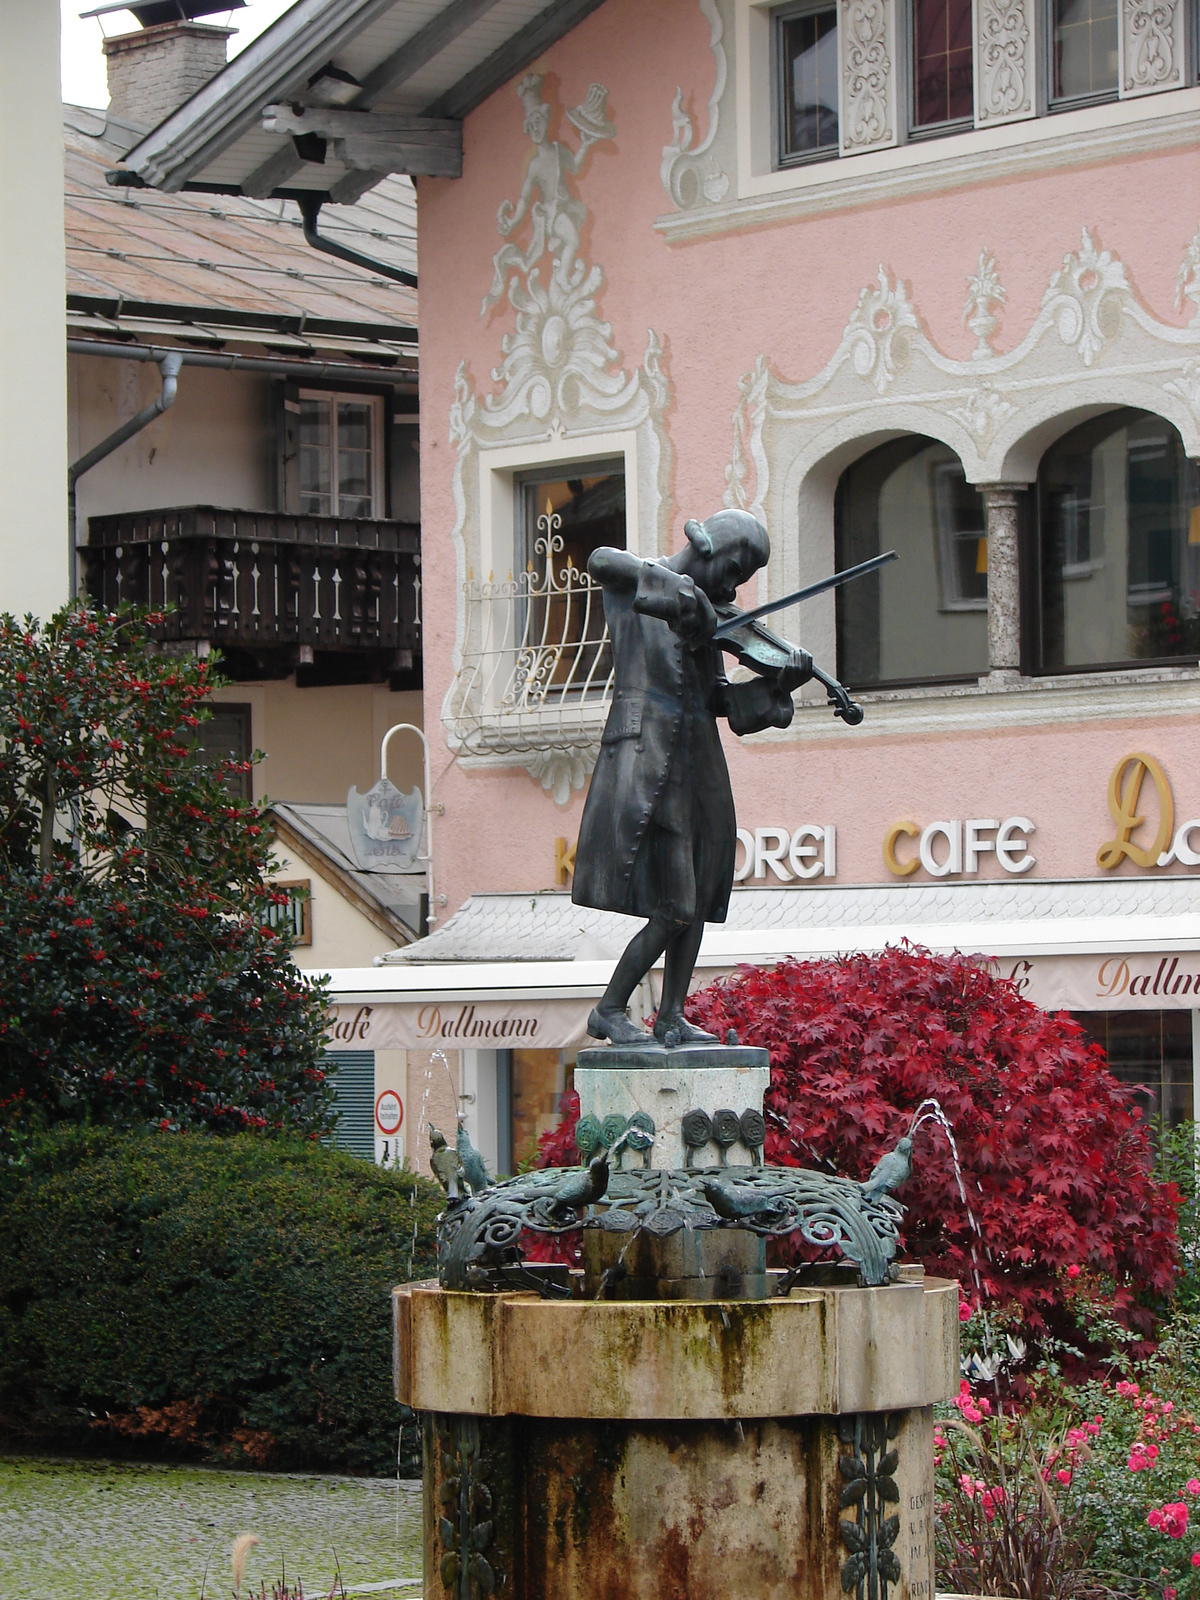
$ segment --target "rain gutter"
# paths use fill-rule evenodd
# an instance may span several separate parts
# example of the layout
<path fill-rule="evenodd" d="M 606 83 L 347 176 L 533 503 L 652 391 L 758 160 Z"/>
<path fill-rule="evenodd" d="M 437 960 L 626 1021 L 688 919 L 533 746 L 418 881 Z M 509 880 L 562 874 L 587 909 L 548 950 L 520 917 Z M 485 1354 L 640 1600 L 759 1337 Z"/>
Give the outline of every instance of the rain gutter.
<path fill-rule="evenodd" d="M 87 338 L 67 338 L 68 354 L 95 356 L 107 359 L 123 359 L 158 362 L 168 355 L 181 357 L 183 365 L 215 368 L 284 377 L 297 377 L 317 381 L 367 381 L 416 390 L 416 368 L 378 367 L 342 362 L 330 362 L 251 356 L 241 354 L 186 350 L 170 347 Z"/>
<path fill-rule="evenodd" d="M 329 239 L 318 232 L 319 215 L 325 196 L 314 193 L 302 193 L 297 201 L 303 220 L 303 234 L 306 241 L 313 249 L 387 277 L 405 286 L 416 289 L 418 285 L 417 274 L 390 265 Z"/>
<path fill-rule="evenodd" d="M 78 459 L 68 470 L 69 595 L 73 600 L 78 592 L 78 563 L 76 539 L 76 485 L 79 478 L 141 431 L 172 405 L 176 397 L 179 371 L 184 363 L 184 352 L 164 350 L 155 355 L 161 376 L 161 391 L 156 399 Z"/>

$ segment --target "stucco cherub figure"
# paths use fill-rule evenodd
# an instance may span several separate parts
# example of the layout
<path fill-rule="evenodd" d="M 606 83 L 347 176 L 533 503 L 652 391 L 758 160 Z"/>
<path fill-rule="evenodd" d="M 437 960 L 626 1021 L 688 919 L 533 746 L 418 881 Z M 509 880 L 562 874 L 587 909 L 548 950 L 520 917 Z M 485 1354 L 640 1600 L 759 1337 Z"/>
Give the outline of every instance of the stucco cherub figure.
<path fill-rule="evenodd" d="M 493 281 L 480 309 L 483 316 L 502 296 L 511 273 L 528 274 L 547 251 L 555 258 L 551 269 L 565 288 L 573 288 L 576 275 L 582 276 L 583 264 L 578 259 L 581 233 L 587 214 L 585 205 L 571 191 L 567 179 L 578 173 L 592 144 L 613 138 L 616 130 L 606 111 L 607 89 L 593 83 L 583 104 L 565 113 L 581 135 L 578 151 L 549 137 L 551 107 L 542 99 L 542 74 L 528 73 L 516 87 L 525 109 L 524 131 L 535 143 L 517 202 L 503 200 L 497 212 L 497 229 L 506 240 L 528 215 L 532 229 L 529 245 L 524 251 L 514 242 L 504 244 L 493 258 Z"/>
<path fill-rule="evenodd" d="M 663 561 L 643 559 L 625 550 L 598 548 L 587 563 L 590 576 L 601 585 L 613 656 L 614 692 L 581 823 L 572 892 L 574 903 L 649 918 L 622 954 L 604 995 L 589 1017 L 588 1033 L 617 1045 L 648 1044 L 648 1035 L 627 1016 L 627 1005 L 638 983 L 665 952 L 664 986 L 653 1034 L 666 1047 L 715 1043 L 713 1036 L 685 1021 L 683 1008 L 706 921 L 725 921 L 734 874 L 736 831 L 734 801 L 716 719 L 723 717 L 738 736 L 791 724 L 793 691 L 814 675 L 808 652 L 793 647 L 779 666 L 753 668 L 759 675 L 741 683 L 727 681 L 720 644 L 712 642 L 720 606 L 732 605 L 739 587 L 770 559 L 768 530 L 748 512 L 727 509 L 701 523 L 687 521 L 685 548 Z"/>

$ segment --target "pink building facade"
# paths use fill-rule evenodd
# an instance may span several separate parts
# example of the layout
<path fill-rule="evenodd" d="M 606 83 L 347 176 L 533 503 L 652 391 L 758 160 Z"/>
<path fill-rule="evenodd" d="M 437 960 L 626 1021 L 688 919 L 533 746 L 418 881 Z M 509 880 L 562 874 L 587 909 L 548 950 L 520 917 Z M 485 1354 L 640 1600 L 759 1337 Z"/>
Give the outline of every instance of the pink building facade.
<path fill-rule="evenodd" d="M 1200 168 L 1195 6 L 1127 0 L 852 0 L 778 7 L 752 0 L 607 0 L 465 118 L 462 177 L 419 179 L 420 371 L 425 697 L 435 811 L 436 930 L 372 972 L 338 972 L 339 1024 L 359 1047 L 408 1051 L 407 1154 L 423 1161 L 427 1122 L 452 1118 L 455 1093 L 489 1159 L 507 1169 L 555 1119 L 587 1013 L 628 933 L 623 922 L 569 905 L 571 855 L 608 705 L 608 656 L 586 554 L 604 542 L 661 558 L 681 545 L 684 519 L 742 506 L 768 525 L 772 558 L 742 602 L 760 604 L 887 548 L 901 558 L 881 575 L 779 614 L 773 625 L 849 686 L 866 713 L 859 728 L 834 719 L 817 684 L 802 690 L 790 729 L 726 742 L 742 842 L 731 920 L 706 938 L 698 981 L 748 960 L 873 948 L 896 938 L 993 955 L 1034 999 L 1081 1015 L 1156 1116 L 1192 1117 L 1200 934 L 1194 882 L 1200 867 Z"/>

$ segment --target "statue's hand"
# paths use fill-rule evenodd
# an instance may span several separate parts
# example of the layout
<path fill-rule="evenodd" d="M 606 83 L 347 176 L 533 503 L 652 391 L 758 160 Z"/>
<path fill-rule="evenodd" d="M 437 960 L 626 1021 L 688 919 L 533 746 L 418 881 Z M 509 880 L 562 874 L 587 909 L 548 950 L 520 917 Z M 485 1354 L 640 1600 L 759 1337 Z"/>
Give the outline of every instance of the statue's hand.
<path fill-rule="evenodd" d="M 507 237 L 514 225 L 514 215 L 515 209 L 513 204 L 510 200 L 506 199 L 500 203 L 497 214 L 497 229 L 501 236 Z"/>
<path fill-rule="evenodd" d="M 717 614 L 705 592 L 697 587 L 690 577 L 682 575 L 679 582 L 676 599 L 676 617 L 670 626 L 689 644 L 695 646 L 705 643 L 711 638 L 719 623 Z"/>
<path fill-rule="evenodd" d="M 779 688 L 789 694 L 806 682 L 810 681 L 813 675 L 813 663 L 811 655 L 800 647 L 793 647 L 788 662 L 779 670 L 776 681 Z"/>

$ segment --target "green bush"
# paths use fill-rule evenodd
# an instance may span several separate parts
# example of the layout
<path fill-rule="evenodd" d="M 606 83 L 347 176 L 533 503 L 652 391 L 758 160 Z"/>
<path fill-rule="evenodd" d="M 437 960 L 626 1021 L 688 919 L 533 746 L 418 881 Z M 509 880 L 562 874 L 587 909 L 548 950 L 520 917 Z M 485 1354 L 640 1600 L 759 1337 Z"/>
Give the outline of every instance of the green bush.
<path fill-rule="evenodd" d="M 262 806 L 230 796 L 225 781 L 246 776 L 247 763 L 209 763 L 197 738 L 219 682 L 208 663 L 162 654 L 147 635 L 148 614 L 96 612 L 74 603 L 43 624 L 0 615 L 0 1147 L 13 1148 L 28 1130 L 59 1122 L 324 1134 L 334 1122 L 333 1092 L 321 1065 L 328 992 L 291 964 L 288 934 L 273 925 L 285 895 L 272 885 L 271 832 Z"/>
<path fill-rule="evenodd" d="M 111 1449 L 130 1439 L 136 1447 L 260 1465 L 325 1467 L 372 1474 L 395 1471 L 401 1410 L 392 1398 L 389 1289 L 399 1280 L 432 1276 L 440 1190 L 408 1172 L 386 1171 L 316 1143 L 246 1134 L 228 1136 L 61 1127 L 31 1142 L 21 1165 L 0 1170 L 0 1435 L 6 1442 Z M 415 1431 L 409 1428 L 407 1456 L 414 1459 Z"/>

